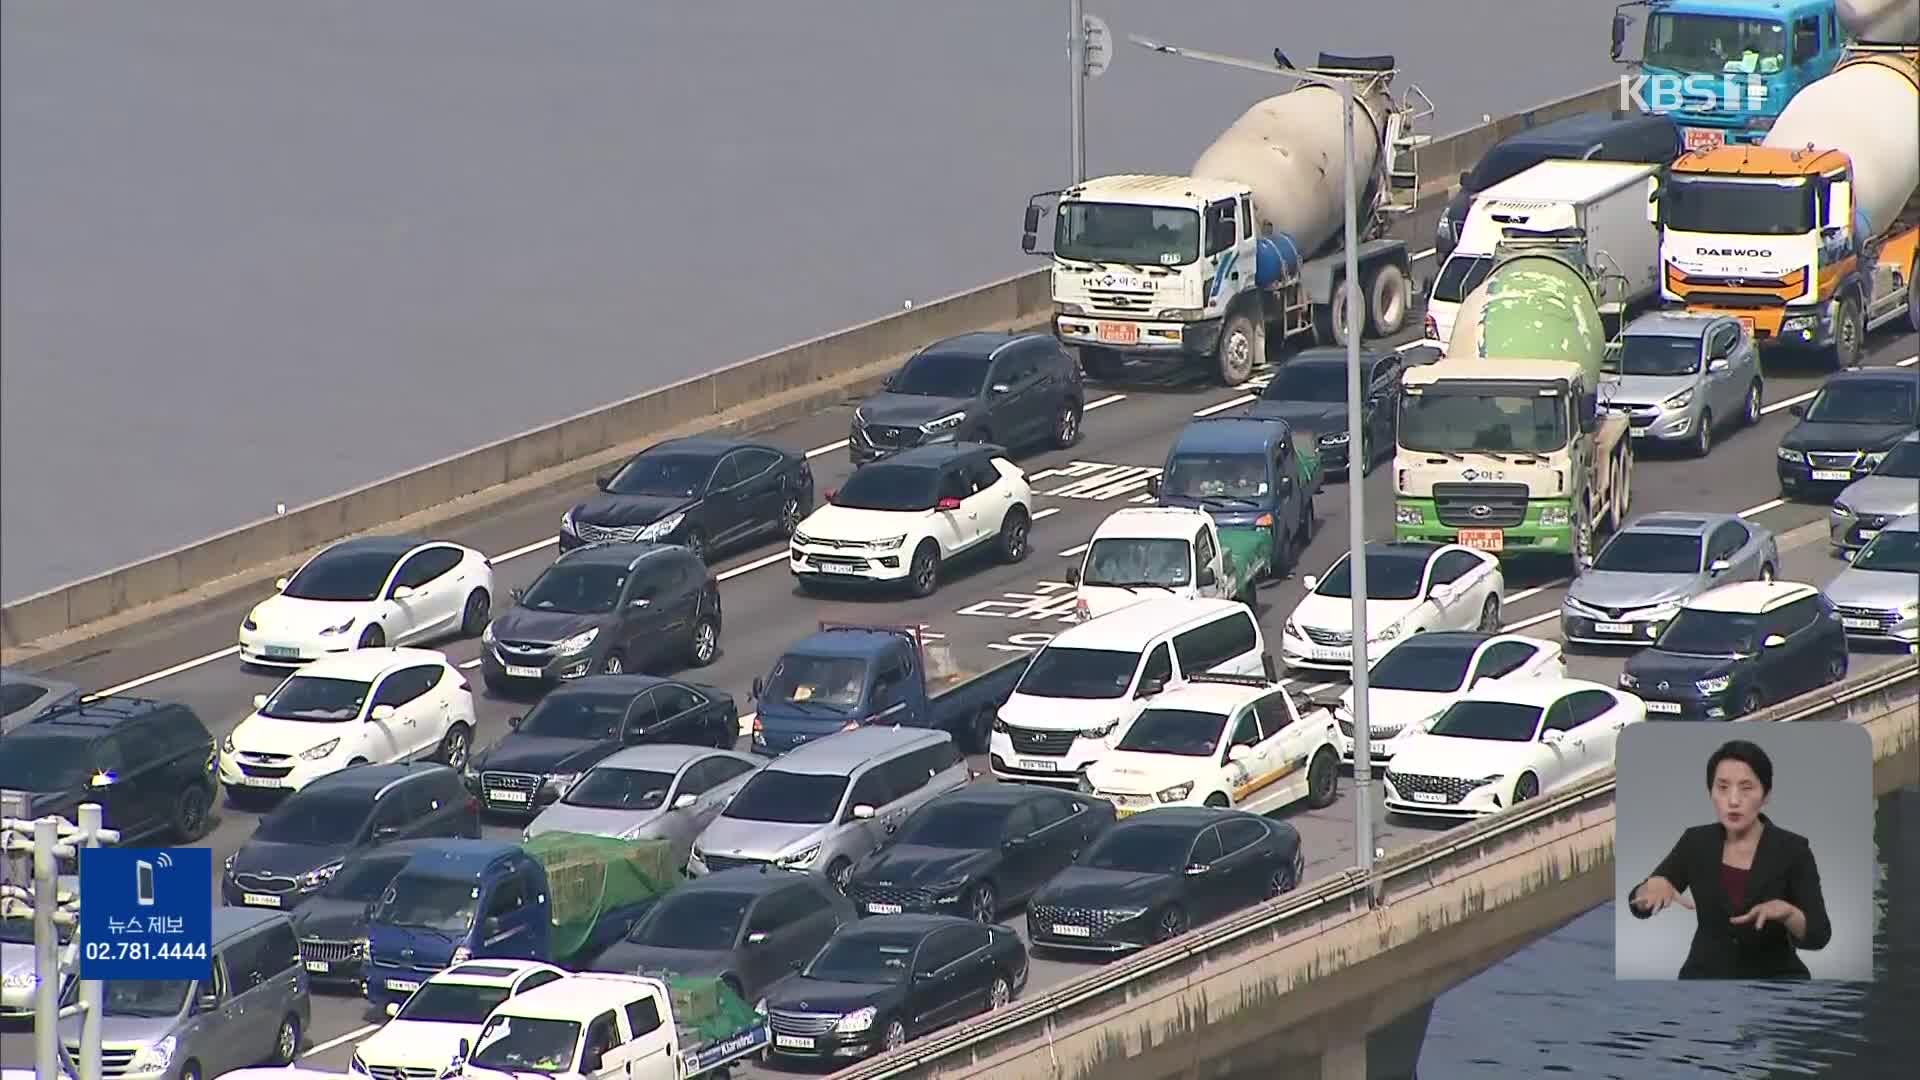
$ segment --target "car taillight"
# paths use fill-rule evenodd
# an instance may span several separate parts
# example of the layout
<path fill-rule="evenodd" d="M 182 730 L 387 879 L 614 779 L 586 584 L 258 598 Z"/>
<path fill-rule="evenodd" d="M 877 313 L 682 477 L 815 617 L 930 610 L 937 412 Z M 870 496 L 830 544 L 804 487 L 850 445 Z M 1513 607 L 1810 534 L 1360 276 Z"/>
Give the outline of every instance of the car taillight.
<path fill-rule="evenodd" d="M 1425 316 L 1424 325 L 1424 336 L 1429 339 L 1438 341 L 1439 337 L 1437 326 L 1437 322 L 1433 315 L 1429 314 Z"/>
<path fill-rule="evenodd" d="M 756 714 L 753 720 L 752 727 L 752 731 L 757 734 L 763 733 L 763 726 L 761 720 Z"/>
<path fill-rule="evenodd" d="M 1086 599 L 1082 598 L 1076 600 L 1075 607 L 1075 616 L 1077 621 L 1088 621 L 1090 618 L 1090 607 Z"/>

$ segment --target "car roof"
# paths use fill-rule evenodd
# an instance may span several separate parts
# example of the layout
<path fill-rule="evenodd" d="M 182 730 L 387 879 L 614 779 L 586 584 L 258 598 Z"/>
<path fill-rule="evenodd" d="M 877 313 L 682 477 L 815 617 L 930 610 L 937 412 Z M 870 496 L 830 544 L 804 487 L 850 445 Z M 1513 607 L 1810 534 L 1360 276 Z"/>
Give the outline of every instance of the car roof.
<path fill-rule="evenodd" d="M 447 983 L 499 987 L 507 987 L 529 972 L 539 970 L 562 971 L 552 965 L 538 960 L 485 958 L 481 960 L 471 961 L 434 974 L 428 981 L 443 984 Z"/>
<path fill-rule="evenodd" d="M 650 768 L 665 771 L 676 771 L 687 763 L 710 755 L 728 753 L 708 746 L 660 743 L 639 745 L 621 749 L 596 762 L 593 768 L 612 767 L 632 769 Z"/>
<path fill-rule="evenodd" d="M 1759 614 L 1818 593 L 1817 589 L 1807 584 L 1778 580 L 1740 582 L 1707 590 L 1686 603 L 1686 607 L 1694 610 L 1746 614 Z"/>
<path fill-rule="evenodd" d="M 293 673 L 290 678 L 304 677 L 333 678 L 370 681 L 397 667 L 430 664 L 447 665 L 448 659 L 444 654 L 434 650 L 406 647 L 355 648 L 345 652 L 325 654 L 311 661 Z"/>
<path fill-rule="evenodd" d="M 398 558 L 429 542 L 418 537 L 402 536 L 370 536 L 352 538 L 341 541 L 328 547 L 318 557 L 335 554 L 383 554 Z"/>
<path fill-rule="evenodd" d="M 1201 518 L 1206 511 L 1188 508 L 1143 506 L 1123 508 L 1112 513 L 1096 527 L 1093 539 L 1112 537 L 1167 538 L 1190 540 L 1196 530 L 1202 526 Z"/>
<path fill-rule="evenodd" d="M 1652 335 L 1701 339 L 1709 326 L 1729 316 L 1696 313 L 1681 311 L 1655 311 L 1640 316 L 1630 323 L 1625 333 L 1629 335 Z"/>
<path fill-rule="evenodd" d="M 1640 531 L 1699 536 L 1704 537 L 1726 522 L 1742 520 L 1736 515 L 1717 512 L 1657 511 L 1631 518 L 1620 532 Z"/>
<path fill-rule="evenodd" d="M 658 676 L 631 673 L 591 675 L 565 681 L 548 693 L 547 698 L 571 695 L 602 696 L 606 695 L 635 696 L 655 686 L 667 684 L 680 684 L 679 680 Z"/>
<path fill-rule="evenodd" d="M 267 909 L 241 906 L 219 906 L 212 909 L 210 927 L 212 943 L 217 944 L 267 924 L 287 919 L 284 913 Z"/>
<path fill-rule="evenodd" d="M 624 542 L 588 545 L 568 551 L 555 560 L 556 565 L 560 563 L 575 564 L 619 565 L 632 569 L 642 560 L 662 552 L 672 550 L 686 550 L 675 545 L 652 542 Z"/>
<path fill-rule="evenodd" d="M 362 765 L 340 770 L 317 777 L 288 798 L 296 798 L 307 792 L 380 792 L 400 781 L 447 768 L 434 762 L 416 762 Z"/>
<path fill-rule="evenodd" d="M 658 980 L 640 976 L 607 972 L 572 973 L 512 997 L 497 1008 L 497 1013 L 512 1016 L 574 1020 L 592 1016 L 619 1004 L 621 998 L 646 996 L 662 987 Z"/>
<path fill-rule="evenodd" d="M 1368 557 L 1399 558 L 1418 558 L 1422 560 L 1430 560 L 1448 545 L 1440 542 L 1432 541 L 1396 541 L 1368 541 L 1365 550 Z M 1345 559 L 1351 552 L 1342 552 L 1341 559 Z M 1334 565 L 1338 565 L 1341 560 L 1337 558 Z"/>
<path fill-rule="evenodd" d="M 1544 708 L 1570 693 L 1585 690 L 1612 690 L 1607 685 L 1589 680 L 1574 678 L 1544 678 L 1509 680 L 1493 680 L 1480 683 L 1466 693 L 1464 700 L 1488 701 L 1533 706 Z"/>
<path fill-rule="evenodd" d="M 978 925 L 976 921 L 948 915 L 936 914 L 908 913 L 861 919 L 856 922 L 845 924 L 836 932 L 835 936 L 873 936 L 907 934 L 925 934 L 933 931 L 958 925 Z"/>
<path fill-rule="evenodd" d="M 1615 131 L 1659 122 L 1672 125 L 1672 118 L 1626 110 L 1616 111 L 1592 111 L 1556 119 L 1516 133 L 1500 142 L 1498 146 L 1568 146 L 1577 143 L 1584 144 Z"/>
<path fill-rule="evenodd" d="M 1181 709 L 1229 715 L 1243 705 L 1283 688 L 1281 684 L 1275 683 L 1258 686 L 1236 683 L 1199 681 L 1195 682 L 1183 681 L 1171 684 L 1147 703 L 1144 711 Z"/>
<path fill-rule="evenodd" d="M 766 770 L 815 775 L 844 775 L 883 755 L 891 756 L 898 752 L 934 746 L 952 739 L 942 730 L 880 726 L 864 726 L 837 732 L 789 751 L 769 764 Z"/>
<path fill-rule="evenodd" d="M 676 885 L 672 891 L 674 895 L 695 894 L 703 892 L 750 893 L 771 892 L 801 877 L 775 868 L 770 864 L 762 863 L 755 866 L 747 866 L 713 872 Z"/>
<path fill-rule="evenodd" d="M 1303 349 L 1286 360 L 1281 368 L 1303 364 L 1314 364 L 1345 367 L 1347 362 L 1347 350 L 1342 346 L 1314 346 Z M 1377 350 L 1363 347 L 1360 355 L 1364 361 L 1376 361 L 1388 354 Z"/>
<path fill-rule="evenodd" d="M 1072 625 L 1061 631 L 1045 648 L 1062 647 L 1136 652 L 1158 635 L 1186 628 L 1194 623 L 1218 617 L 1233 610 L 1248 611 L 1244 604 L 1229 599 L 1164 597 L 1141 601 L 1089 621 Z"/>
<path fill-rule="evenodd" d="M 863 466 L 890 464 L 929 468 L 937 468 L 957 459 L 977 455 L 1004 456 L 1006 452 L 1003 448 L 988 444 L 973 442 L 954 442 L 913 448 Z"/>
<path fill-rule="evenodd" d="M 640 452 L 636 457 L 659 451 L 671 451 L 676 453 L 720 455 L 735 449 L 748 448 L 768 450 L 785 455 L 787 451 L 762 443 L 708 435 L 695 435 L 664 440 Z"/>
<path fill-rule="evenodd" d="M 1034 333 L 999 331 L 973 331 L 935 341 L 918 350 L 916 354 L 956 354 L 991 357 L 1007 346 L 1020 342 L 1031 340 L 1050 339 L 1051 335 Z"/>
<path fill-rule="evenodd" d="M 1870 382 L 1883 382 L 1891 384 L 1911 384 L 1920 383 L 1920 369 L 1908 369 L 1888 367 L 1850 368 L 1831 374 L 1822 385 L 1822 390 L 1826 386 L 1838 383 Z"/>
<path fill-rule="evenodd" d="M 1176 437 L 1171 451 L 1241 453 L 1253 448 L 1263 448 L 1291 438 L 1292 426 L 1281 418 L 1232 415 L 1219 415 L 1190 420 Z"/>
<path fill-rule="evenodd" d="M 92 737 L 123 723 L 143 717 L 163 708 L 183 707 L 153 699 L 121 695 L 104 697 L 82 698 L 55 707 L 35 717 L 27 723 L 8 729 L 8 734 L 30 731 L 65 733 L 83 737 Z"/>
<path fill-rule="evenodd" d="M 1257 815 L 1221 808 L 1201 806 L 1161 806 L 1131 816 L 1115 824 L 1109 831 L 1133 827 L 1143 824 L 1165 824 L 1184 825 L 1196 828 L 1230 818 L 1251 818 Z"/>

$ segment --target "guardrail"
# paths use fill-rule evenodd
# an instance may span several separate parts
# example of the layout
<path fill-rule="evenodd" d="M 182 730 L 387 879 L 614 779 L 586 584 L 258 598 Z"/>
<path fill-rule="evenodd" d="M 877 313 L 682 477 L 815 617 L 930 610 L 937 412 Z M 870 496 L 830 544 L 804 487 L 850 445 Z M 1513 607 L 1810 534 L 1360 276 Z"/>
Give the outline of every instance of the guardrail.
<path fill-rule="evenodd" d="M 690 378 L 500 440 L 84 579 L 13 601 L 0 608 L 0 646 L 15 648 L 45 641 L 153 605 L 221 595 L 268 582 L 324 545 L 368 530 L 397 527 L 412 532 L 542 488 L 572 483 L 662 437 L 705 430 L 750 430 L 782 423 L 872 389 L 904 356 L 929 341 L 972 330 L 1033 325 L 1051 308 L 1049 270 L 1029 271 Z M 1610 83 L 1440 138 L 1419 149 L 1424 196 L 1441 193 L 1490 146 L 1518 130 L 1571 113 L 1612 108 L 1617 88 Z"/>
<path fill-rule="evenodd" d="M 1391 853 L 1377 863 L 1372 878 L 1353 868 L 1168 943 L 1144 951 L 996 1013 L 918 1041 L 892 1055 L 878 1057 L 832 1074 L 833 1080 L 899 1080 L 970 1074 L 991 1063 L 996 1075 L 1023 1076 L 997 1055 L 1027 1045 L 1066 1055 L 1067 1026 L 1089 1024 L 1132 1003 L 1126 987 L 1159 977 L 1165 980 L 1195 979 L 1222 966 L 1212 955 L 1263 936 L 1282 949 L 1319 924 L 1343 920 L 1372 907 L 1371 895 L 1386 901 L 1430 889 L 1436 880 L 1453 875 L 1488 849 L 1506 847 L 1549 826 L 1611 827 L 1616 775 L 1611 769 L 1582 783 Z M 1821 691 L 1786 702 L 1737 722 L 1789 722 L 1842 718 L 1865 724 L 1873 731 L 1876 762 L 1898 761 L 1911 770 L 1920 744 L 1920 700 L 1915 700 L 1920 663 L 1905 661 L 1860 673 Z M 1901 776 L 1885 778 L 1886 789 L 1911 780 Z M 1277 1011 L 1269 1000 L 1262 1010 Z"/>

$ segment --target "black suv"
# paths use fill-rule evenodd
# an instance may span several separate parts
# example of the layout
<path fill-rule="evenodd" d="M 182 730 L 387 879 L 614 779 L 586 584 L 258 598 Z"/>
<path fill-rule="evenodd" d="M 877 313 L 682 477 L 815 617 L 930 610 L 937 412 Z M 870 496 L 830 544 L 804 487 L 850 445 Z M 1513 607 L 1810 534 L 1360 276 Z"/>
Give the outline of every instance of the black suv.
<path fill-rule="evenodd" d="M 517 686 L 543 686 L 596 673 L 611 674 L 712 663 L 718 654 L 721 625 L 721 596 L 716 575 L 688 548 L 661 544 L 604 544 L 570 551 L 551 564 L 527 589 L 512 592 L 513 606 L 493 620 L 482 635 L 482 674 L 487 687 L 499 694 Z"/>
<path fill-rule="evenodd" d="M 1785 581 L 1759 581 L 1722 586 L 1689 600 L 1650 647 L 1629 659 L 1619 679 L 1622 688 L 1633 692 L 1646 703 L 1648 719 L 1732 720 L 1844 678 L 1849 666 L 1848 644 L 1841 616 L 1833 603 L 1813 586 Z"/>
<path fill-rule="evenodd" d="M 559 525 L 559 546 L 562 552 L 598 543 L 669 542 L 684 545 L 705 561 L 711 552 L 786 535 L 813 509 L 813 476 L 804 456 L 772 446 L 713 437 L 691 437 L 665 441 L 645 449 L 617 469 L 596 478 L 600 494 L 567 510 Z"/>
<path fill-rule="evenodd" d="M 1791 499 L 1815 498 L 1828 503 L 1853 481 L 1868 476 L 1886 455 L 1920 424 L 1920 369 L 1866 368 L 1840 372 L 1830 377 L 1811 402 L 1790 406 L 1790 414 L 1799 419 L 1777 448 L 1776 471 L 1783 497 Z"/>
<path fill-rule="evenodd" d="M 185 705 L 142 698 L 115 696 L 75 702 L 50 710 L 0 736 L 0 788 L 26 794 L 25 818 L 54 814 L 73 820 L 80 804 L 93 801 L 103 806 L 105 826 L 120 832 L 123 845 L 150 836 L 169 834 L 189 844 L 207 833 L 217 782 L 217 743 L 194 711 Z"/>
<path fill-rule="evenodd" d="M 457 772 L 439 764 L 416 763 L 351 767 L 322 777 L 293 793 L 263 818 L 253 834 L 225 863 L 220 886 L 224 904 L 290 910 L 325 887 L 351 855 L 398 840 L 435 837 L 480 838 L 479 801 L 466 791 Z"/>
<path fill-rule="evenodd" d="M 1078 363 L 1052 335 L 975 332 L 939 341 L 920 350 L 884 382 L 882 390 L 855 409 L 849 439 L 849 459 L 858 466 L 905 449 L 934 443 L 977 442 L 1020 448 L 1043 444 L 1063 449 L 1079 442 L 1086 393 Z"/>

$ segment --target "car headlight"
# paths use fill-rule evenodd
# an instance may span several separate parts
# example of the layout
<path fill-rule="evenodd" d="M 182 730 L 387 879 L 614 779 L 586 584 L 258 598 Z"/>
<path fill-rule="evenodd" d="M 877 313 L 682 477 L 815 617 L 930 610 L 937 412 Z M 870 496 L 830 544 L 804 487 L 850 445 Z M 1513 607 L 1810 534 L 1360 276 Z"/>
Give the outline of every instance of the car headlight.
<path fill-rule="evenodd" d="M 161 1072 L 169 1069 L 177 1044 L 176 1037 L 169 1035 L 156 1042 L 140 1048 L 134 1055 L 127 1071 L 138 1073 Z"/>
<path fill-rule="evenodd" d="M 777 860 L 778 865 L 785 867 L 804 867 L 810 865 L 819 855 L 821 848 L 819 843 L 793 854 L 785 856 Z"/>
<path fill-rule="evenodd" d="M 1420 526 L 1424 524 L 1424 513 L 1421 507 L 1409 505 L 1395 504 L 1395 525 Z"/>
<path fill-rule="evenodd" d="M 1721 676 L 1713 678 L 1696 681 L 1695 686 L 1698 692 L 1702 694 L 1714 694 L 1726 691 L 1732 682 L 1729 676 Z"/>
<path fill-rule="evenodd" d="M 992 720 L 991 729 L 994 733 L 1005 734 L 1010 734 L 1010 728 L 1002 718 L 996 713 Z"/>
<path fill-rule="evenodd" d="M 336 861 L 315 868 L 301 875 L 300 882 L 303 887 L 311 889 L 318 888 L 331 880 L 343 865 L 342 861 Z"/>
<path fill-rule="evenodd" d="M 1298 625 L 1292 618 L 1288 618 L 1283 625 L 1283 635 L 1289 637 L 1299 639 L 1304 637 L 1303 633 Z"/>
<path fill-rule="evenodd" d="M 591 646 L 597 638 L 599 631 L 597 627 L 569 637 L 560 642 L 557 651 L 561 654 L 574 654 L 584 651 Z"/>
<path fill-rule="evenodd" d="M 1570 524 L 1570 507 L 1563 505 L 1546 506 L 1541 510 L 1538 521 L 1540 525 L 1550 527 L 1564 526 Z"/>
<path fill-rule="evenodd" d="M 237 858 L 237 853 L 225 856 L 223 869 L 227 875 L 231 875 Z"/>
<path fill-rule="evenodd" d="M 659 520 L 643 528 L 637 535 L 640 541 L 657 541 L 670 535 L 684 523 L 686 516 L 686 511 L 680 511 Z"/>
<path fill-rule="evenodd" d="M 1887 455 L 1888 451 L 1866 453 L 1863 459 L 1864 467 L 1871 469 L 1877 466 L 1883 462 Z"/>
<path fill-rule="evenodd" d="M 319 631 L 319 636 L 334 636 L 345 633 L 353 627 L 356 621 L 353 617 L 336 625 L 324 628 Z"/>
<path fill-rule="evenodd" d="M 351 1059 L 349 1065 L 349 1071 L 354 1074 L 363 1075 L 370 1075 L 369 1069 L 357 1051 L 356 1050 Z"/>
<path fill-rule="evenodd" d="M 236 746 L 232 734 L 228 732 L 222 739 L 221 746 L 224 753 L 228 754 L 232 754 L 236 752 Z"/>
<path fill-rule="evenodd" d="M 1694 388 L 1687 388 L 1671 396 L 1663 402 L 1663 407 L 1670 409 L 1681 409 L 1690 405 L 1694 397 Z"/>
<path fill-rule="evenodd" d="M 967 420 L 965 411 L 955 413 L 921 424 L 919 429 L 927 434 L 931 434 L 955 430 Z"/>
<path fill-rule="evenodd" d="M 855 1033 L 870 1030 L 877 1016 L 877 1008 L 869 1006 L 845 1015 L 837 1022 L 835 1030 L 842 1033 Z"/>
<path fill-rule="evenodd" d="M 1321 434 L 1318 438 L 1318 442 L 1324 445 L 1343 445 L 1348 443 L 1350 438 L 1349 433 L 1344 431 Z"/>
<path fill-rule="evenodd" d="M 1628 689 L 1634 689 L 1639 688 L 1640 682 L 1637 676 L 1623 671 L 1619 676 L 1618 681 L 1621 688 Z"/>
<path fill-rule="evenodd" d="M 1832 503 L 1831 512 L 1837 515 L 1845 517 L 1855 517 L 1855 511 L 1848 505 L 1837 499 Z"/>
<path fill-rule="evenodd" d="M 341 741 L 338 737 L 317 745 L 303 752 L 299 756 L 304 760 L 315 761 L 324 759 L 336 749 Z"/>
<path fill-rule="evenodd" d="M 1920 600 L 1905 602 L 1897 608 L 1897 611 L 1904 616 L 1910 618 L 1920 614 Z"/>
<path fill-rule="evenodd" d="M 1186 799 L 1191 793 L 1194 786 L 1193 782 L 1189 781 L 1171 786 L 1156 792 L 1156 798 L 1162 803 L 1174 803 Z"/>
<path fill-rule="evenodd" d="M 1785 447 L 1778 447 L 1775 452 L 1779 460 L 1791 463 L 1803 463 L 1807 460 L 1803 451 Z"/>
<path fill-rule="evenodd" d="M 481 637 L 483 644 L 490 646 L 494 644 L 496 640 L 495 632 L 492 624 L 490 621 L 483 629 Z"/>
<path fill-rule="evenodd" d="M 558 773 L 545 775 L 545 784 L 554 789 L 557 794 L 564 795 L 580 778 L 582 774 L 578 772 Z"/>
<path fill-rule="evenodd" d="M 864 428 L 868 425 L 869 421 L 864 411 L 864 407 L 857 407 L 854 412 L 853 417 L 853 422 L 856 426 Z"/>
<path fill-rule="evenodd" d="M 574 512 L 571 508 L 563 514 L 559 524 L 559 531 L 563 534 L 577 536 L 577 529 L 574 517 Z"/>
<path fill-rule="evenodd" d="M 755 1003 L 754 1010 L 757 1015 L 763 1016 L 767 1015 L 768 1007 L 767 999 L 764 996 Z"/>
<path fill-rule="evenodd" d="M 869 542 L 869 547 L 873 549 L 894 549 L 902 546 L 906 538 L 906 533 L 901 535 L 874 540 Z"/>
<path fill-rule="evenodd" d="M 257 609 L 251 611 L 244 617 L 242 625 L 243 629 L 249 631 L 254 631 L 258 629 L 257 616 Z"/>
<path fill-rule="evenodd" d="M 1104 739 L 1113 733 L 1118 725 L 1118 719 L 1094 728 L 1078 733 L 1077 737 L 1094 740 Z"/>

